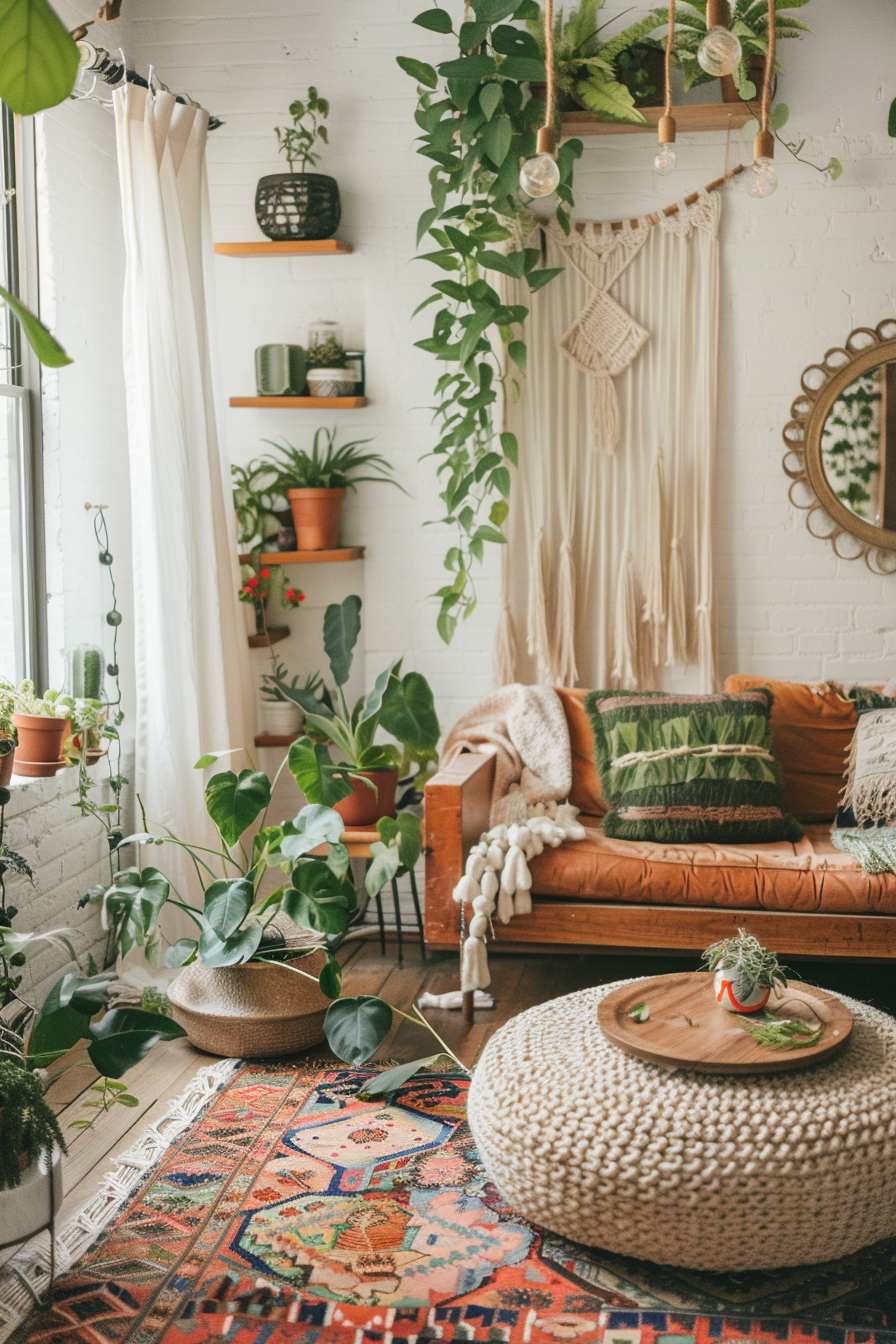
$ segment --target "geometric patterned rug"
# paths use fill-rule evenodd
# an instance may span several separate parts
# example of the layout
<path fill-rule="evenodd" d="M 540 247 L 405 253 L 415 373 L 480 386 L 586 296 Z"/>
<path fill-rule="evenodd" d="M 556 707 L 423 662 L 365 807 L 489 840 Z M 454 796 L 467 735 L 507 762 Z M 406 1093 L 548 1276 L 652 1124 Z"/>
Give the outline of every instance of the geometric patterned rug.
<path fill-rule="evenodd" d="M 896 1243 L 888 1242 L 834 1264 L 763 1274 L 705 1275 L 629 1260 L 544 1234 L 515 1215 L 484 1175 L 465 1120 L 466 1076 L 436 1072 L 419 1074 L 387 1100 L 359 1101 L 356 1091 L 377 1070 L 270 1061 L 242 1064 L 224 1081 L 198 1116 L 185 1120 L 150 1172 L 116 1202 L 98 1238 L 58 1280 L 53 1304 L 31 1315 L 9 1336 L 13 1344 L 289 1344 L 412 1344 L 422 1340 L 492 1344 L 705 1344 L 757 1341 L 774 1344 L 896 1344 Z"/>

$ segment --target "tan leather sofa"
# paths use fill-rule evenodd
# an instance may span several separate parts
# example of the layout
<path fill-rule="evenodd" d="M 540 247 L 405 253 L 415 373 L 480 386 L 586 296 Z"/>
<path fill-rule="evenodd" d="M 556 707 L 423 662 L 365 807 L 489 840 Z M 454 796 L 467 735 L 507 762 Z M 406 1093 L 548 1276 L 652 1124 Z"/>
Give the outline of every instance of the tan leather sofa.
<path fill-rule="evenodd" d="M 744 926 L 781 954 L 873 958 L 896 958 L 896 875 L 869 875 L 849 856 L 833 848 L 829 836 L 856 720 L 853 706 L 831 689 L 750 677 L 730 677 L 725 690 L 770 684 L 775 696 L 771 724 L 783 780 L 783 806 L 804 824 L 803 840 L 759 845 L 671 845 L 608 839 L 600 823 L 605 810 L 594 760 L 591 730 L 583 705 L 585 690 L 561 690 L 573 750 L 573 785 L 570 795 L 588 832 L 586 839 L 548 850 L 531 862 L 533 913 L 496 926 L 497 943 L 524 949 L 556 943 L 580 947 L 697 949 Z M 451 896 L 470 847 L 487 827 L 494 759 L 469 752 L 438 773 L 426 787 L 426 940 L 435 948 L 457 947 L 460 913 Z"/>

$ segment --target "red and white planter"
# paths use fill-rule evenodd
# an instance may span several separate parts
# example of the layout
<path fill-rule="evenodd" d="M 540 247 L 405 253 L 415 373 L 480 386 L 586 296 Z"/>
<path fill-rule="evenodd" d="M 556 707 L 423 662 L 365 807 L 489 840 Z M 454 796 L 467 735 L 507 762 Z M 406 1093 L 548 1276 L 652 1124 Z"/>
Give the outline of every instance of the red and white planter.
<path fill-rule="evenodd" d="M 720 969 L 715 972 L 714 987 L 717 1002 L 728 1011 L 738 1013 L 754 1013 L 762 1010 L 768 1002 L 771 992 L 770 986 L 754 986 L 749 995 L 740 1000 L 735 995 L 732 971 L 724 969 Z"/>

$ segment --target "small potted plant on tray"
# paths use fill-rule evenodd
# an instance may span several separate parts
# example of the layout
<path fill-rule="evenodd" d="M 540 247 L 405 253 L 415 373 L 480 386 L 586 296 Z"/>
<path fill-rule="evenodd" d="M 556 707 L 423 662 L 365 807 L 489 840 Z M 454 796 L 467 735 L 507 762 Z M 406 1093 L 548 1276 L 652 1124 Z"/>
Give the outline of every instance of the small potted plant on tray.
<path fill-rule="evenodd" d="M 309 344 L 307 355 L 307 382 L 310 395 L 317 397 L 342 397 L 355 393 L 356 379 L 354 371 L 347 368 L 347 356 L 344 348 L 335 336 L 329 336 L 322 340 Z"/>
<path fill-rule="evenodd" d="M 3 689 L 13 692 L 15 711 L 12 715 L 12 722 L 19 739 L 13 767 L 14 773 L 29 776 L 47 777 L 55 775 L 66 763 L 62 753 L 63 742 L 70 734 L 69 712 L 60 691 L 49 690 L 42 696 L 38 696 L 33 682 L 26 678 L 13 689 L 7 682 Z"/>
<path fill-rule="evenodd" d="M 431 689 L 422 674 L 414 672 L 401 676 L 401 659 L 390 665 L 378 676 L 371 691 L 350 709 L 344 692 L 360 630 L 361 599 L 355 594 L 327 608 L 324 620 L 324 643 L 336 691 L 325 695 L 316 712 L 306 710 L 305 724 L 317 740 L 306 735 L 293 744 L 291 755 L 296 781 L 309 801 L 333 807 L 343 816 L 346 826 L 364 827 L 394 813 L 400 769 L 415 761 L 422 772 L 434 755 L 440 732 Z M 378 743 L 374 740 L 380 726 L 399 743 Z M 341 760 L 334 766 L 325 743 L 335 745 Z"/>
<path fill-rule="evenodd" d="M 329 113 L 329 102 L 320 96 L 316 88 L 310 87 L 305 98 L 294 100 L 289 108 L 293 126 L 276 128 L 279 150 L 285 155 L 290 169 L 289 173 L 264 176 L 258 182 L 255 201 L 256 216 L 260 229 L 269 238 L 276 241 L 327 239 L 335 234 L 342 216 L 337 181 L 330 176 L 306 170 L 318 162 L 319 155 L 313 150 L 316 139 L 328 144 L 328 133 L 324 122 Z"/>
<path fill-rule="evenodd" d="M 346 491 L 355 489 L 359 482 L 388 482 L 401 488 L 393 478 L 391 465 L 380 454 L 363 451 L 369 440 L 351 441 L 337 448 L 335 444 L 336 430 L 321 428 L 315 432 L 311 453 L 285 442 L 281 445 L 268 440 L 277 453 L 265 455 L 262 461 L 273 470 L 271 489 L 288 499 L 293 518 L 298 551 L 330 550 L 338 545 L 340 517 Z"/>
<path fill-rule="evenodd" d="M 727 1010 L 736 1013 L 756 1013 L 765 1008 L 774 987 L 786 988 L 787 979 L 774 953 L 763 947 L 755 937 L 740 929 L 733 938 L 722 940 L 711 945 L 702 954 L 708 970 L 714 973 L 714 988 L 717 1001 Z"/>

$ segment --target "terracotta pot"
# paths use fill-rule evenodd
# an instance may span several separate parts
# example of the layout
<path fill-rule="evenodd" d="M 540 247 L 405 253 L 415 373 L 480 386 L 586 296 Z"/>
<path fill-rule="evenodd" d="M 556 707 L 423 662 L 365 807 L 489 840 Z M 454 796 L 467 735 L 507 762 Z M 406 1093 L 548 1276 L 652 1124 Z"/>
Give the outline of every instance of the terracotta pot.
<path fill-rule="evenodd" d="M 29 776 L 49 777 L 55 774 L 65 763 L 61 756 L 62 743 L 70 729 L 68 721 L 56 717 L 21 714 L 13 714 L 13 723 L 18 733 L 18 745 L 14 759 L 13 773 Z"/>
<path fill-rule="evenodd" d="M 350 780 L 353 790 L 352 794 L 334 805 L 336 810 L 343 818 L 348 829 L 373 825 L 381 818 L 394 814 L 399 771 L 395 769 L 357 772 L 377 786 L 376 792 L 361 780 Z"/>
<path fill-rule="evenodd" d="M 346 490 L 342 489 L 291 489 L 286 492 L 290 503 L 299 551 L 331 550 L 338 546 L 340 517 Z"/>
<path fill-rule="evenodd" d="M 9 785 L 13 771 L 15 752 L 15 746 L 13 750 L 0 758 L 0 787 L 5 787 Z"/>

